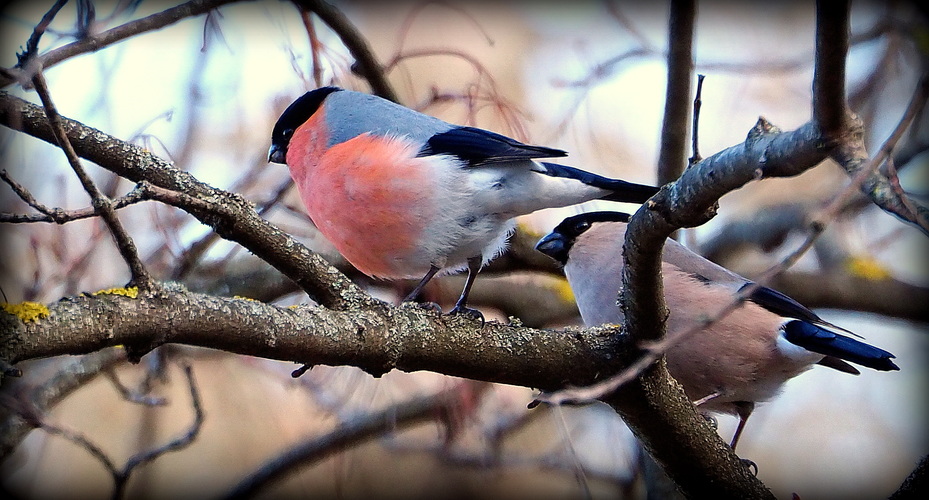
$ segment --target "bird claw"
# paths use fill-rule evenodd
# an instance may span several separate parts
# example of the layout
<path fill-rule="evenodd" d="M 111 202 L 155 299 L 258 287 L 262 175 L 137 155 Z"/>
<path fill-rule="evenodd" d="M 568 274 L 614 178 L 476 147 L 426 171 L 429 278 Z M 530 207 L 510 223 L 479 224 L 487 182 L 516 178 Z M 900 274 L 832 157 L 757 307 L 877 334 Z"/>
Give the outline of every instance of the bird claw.
<path fill-rule="evenodd" d="M 480 320 L 482 328 L 485 323 L 485 319 L 483 315 L 479 310 L 470 308 L 463 306 L 457 305 L 446 314 L 448 315 L 462 315 L 474 320 Z"/>
<path fill-rule="evenodd" d="M 758 472 L 758 468 L 757 464 L 753 461 L 748 459 L 740 458 L 741 461 L 744 466 L 752 471 L 753 475 L 757 476 Z"/>
<path fill-rule="evenodd" d="M 707 413 L 700 413 L 700 414 L 709 424 L 714 430 L 718 430 L 718 421 L 716 417 Z"/>
<path fill-rule="evenodd" d="M 434 312 L 442 313 L 442 307 L 438 303 L 429 301 L 420 302 L 416 304 L 423 309 Z"/>

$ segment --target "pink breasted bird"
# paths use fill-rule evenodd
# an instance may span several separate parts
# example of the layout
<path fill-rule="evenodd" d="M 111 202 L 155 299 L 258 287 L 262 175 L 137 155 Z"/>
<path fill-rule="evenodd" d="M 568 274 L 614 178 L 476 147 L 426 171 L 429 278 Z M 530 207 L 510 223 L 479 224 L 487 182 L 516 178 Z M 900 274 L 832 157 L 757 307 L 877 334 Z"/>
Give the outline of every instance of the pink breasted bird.
<path fill-rule="evenodd" d="M 457 126 L 372 95 L 327 86 L 308 92 L 288 106 L 274 126 L 269 157 L 270 162 L 286 163 L 312 221 L 320 231 L 353 266 L 369 276 L 392 279 L 423 278 L 405 300 L 413 300 L 437 272 L 453 272 L 468 268 L 468 279 L 452 313 L 480 314 L 466 307 L 468 293 L 481 267 L 502 252 L 515 225 L 513 218 L 545 208 L 566 206 L 596 199 L 641 203 L 658 191 L 655 187 L 606 178 L 578 169 L 535 159 L 566 156 L 561 150 L 525 144 L 496 133 L 472 127 Z"/>
<path fill-rule="evenodd" d="M 731 443 L 734 448 L 756 403 L 776 397 L 784 382 L 818 364 L 856 375 L 860 373 L 849 362 L 882 371 L 898 370 L 893 354 L 837 332 L 852 333 L 822 319 L 812 311 L 785 295 L 767 287 L 759 287 L 749 295 L 748 300 L 727 316 L 684 339 L 666 352 L 667 367 L 671 375 L 680 382 L 688 396 L 701 410 L 736 414 L 741 418 Z M 567 218 L 537 244 L 537 249 L 561 263 L 573 291 L 584 323 L 589 326 L 623 322 L 623 315 L 616 302 L 621 285 L 623 261 L 620 254 L 629 215 L 618 212 L 590 212 Z M 751 285 L 750 281 L 702 257 L 669 238 L 665 243 L 662 258 L 662 273 L 665 298 L 668 309 L 667 329 L 669 333 L 693 327 L 731 302 L 740 290 Z"/>

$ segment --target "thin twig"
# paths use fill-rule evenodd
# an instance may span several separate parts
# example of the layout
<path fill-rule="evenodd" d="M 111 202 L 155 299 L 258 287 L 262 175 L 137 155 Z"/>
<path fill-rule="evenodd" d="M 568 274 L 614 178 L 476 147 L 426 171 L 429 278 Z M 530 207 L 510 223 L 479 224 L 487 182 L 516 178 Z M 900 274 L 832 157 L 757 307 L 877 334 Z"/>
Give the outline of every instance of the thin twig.
<path fill-rule="evenodd" d="M 112 497 L 114 499 L 122 498 L 125 491 L 126 484 L 132 472 L 139 466 L 152 461 L 169 452 L 181 450 L 191 444 L 199 434 L 204 422 L 204 413 L 198 388 L 193 377 L 191 365 L 184 364 L 183 368 L 191 399 L 191 405 L 195 413 L 193 421 L 185 433 L 157 448 L 146 450 L 130 458 L 119 473 L 115 476 L 116 484 Z"/>
<path fill-rule="evenodd" d="M 40 222 L 61 224 L 97 216 L 97 213 L 93 207 L 89 207 L 72 210 L 67 210 L 56 207 L 49 207 L 37 201 L 31 193 L 8 176 L 6 171 L 0 171 L 0 178 L 11 186 L 14 191 L 23 201 L 40 212 L 40 214 L 22 214 L 0 213 L 0 223 L 35 223 Z M 148 200 L 144 190 L 137 186 L 125 195 L 111 201 L 115 210 L 116 210 Z"/>
<path fill-rule="evenodd" d="M 399 102 L 399 98 L 387 79 L 382 68 L 364 36 L 339 9 L 323 0 L 293 0 L 295 4 L 316 14 L 339 36 L 343 43 L 355 59 L 352 70 L 364 77 L 370 85 L 374 94 L 394 102 Z"/>
<path fill-rule="evenodd" d="M 50 8 L 34 28 L 33 32 L 27 42 L 24 52 L 18 55 L 18 60 L 17 67 L 21 67 L 38 53 L 38 45 L 41 38 L 54 18 L 67 2 L 69 0 L 57 0 L 55 4 Z"/>
<path fill-rule="evenodd" d="M 52 99 L 41 69 L 35 75 L 32 80 L 36 90 L 42 100 L 47 118 L 50 126 L 59 146 L 67 157 L 69 163 L 86 191 L 90 195 L 93 207 L 101 217 L 108 227 L 116 242 L 122 256 L 129 268 L 132 276 L 131 283 L 145 290 L 151 289 L 154 282 L 139 258 L 136 246 L 118 219 L 112 201 L 102 194 L 92 179 L 85 171 L 77 154 L 71 144 L 61 118 Z"/>
<path fill-rule="evenodd" d="M 692 166 L 702 160 L 702 157 L 699 151 L 698 142 L 699 117 L 702 105 L 702 89 L 705 76 L 704 74 L 698 74 L 698 78 L 693 105 L 692 132 L 692 150 L 693 154 L 688 162 L 688 167 Z"/>
<path fill-rule="evenodd" d="M 20 71 L 10 70 L 0 79 L 0 87 L 4 87 L 17 80 L 24 85 L 29 83 L 37 71 L 47 69 L 65 60 L 84 53 L 93 52 L 136 35 L 160 29 L 184 19 L 206 13 L 220 6 L 242 0 L 193 0 L 186 3 L 140 19 L 126 23 L 96 35 L 91 35 L 33 58 L 26 62 Z"/>
<path fill-rule="evenodd" d="M 264 464 L 253 473 L 238 483 L 224 498 L 231 499 L 247 498 L 255 496 L 258 492 L 303 466 L 318 462 L 335 452 L 382 435 L 396 429 L 402 429 L 424 421 L 438 419 L 443 412 L 453 411 L 457 400 L 457 387 L 431 395 L 416 397 L 391 406 L 382 411 L 363 416 L 345 423 L 329 434 L 309 439 L 300 443 Z"/>

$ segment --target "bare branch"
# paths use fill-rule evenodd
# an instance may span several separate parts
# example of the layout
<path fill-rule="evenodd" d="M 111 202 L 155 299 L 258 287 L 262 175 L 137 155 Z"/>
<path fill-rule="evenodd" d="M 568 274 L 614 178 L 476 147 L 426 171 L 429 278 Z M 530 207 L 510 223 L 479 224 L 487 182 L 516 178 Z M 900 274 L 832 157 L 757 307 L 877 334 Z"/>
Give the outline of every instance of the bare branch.
<path fill-rule="evenodd" d="M 193 0 L 179 6 L 170 8 L 158 13 L 116 27 L 99 34 L 88 36 L 64 46 L 53 50 L 43 55 L 32 58 L 22 64 L 22 71 L 17 72 L 8 70 L 0 79 L 0 88 L 8 86 L 18 79 L 22 85 L 27 85 L 39 69 L 47 69 L 65 60 L 78 55 L 99 50 L 105 47 L 142 33 L 157 30 L 189 17 L 200 15 L 220 6 L 240 0 Z M 16 79 L 10 77 L 15 75 Z"/>
<path fill-rule="evenodd" d="M 91 198 L 94 209 L 101 217 L 106 224 L 115 240 L 120 253 L 130 269 L 132 277 L 130 283 L 146 290 L 153 286 L 153 280 L 139 258 L 138 252 L 134 243 L 117 217 L 112 201 L 99 190 L 93 180 L 86 172 L 73 148 L 62 123 L 62 119 L 58 112 L 52 99 L 41 69 L 33 78 L 33 83 L 43 103 L 45 113 L 57 143 L 67 158 L 69 163 L 86 191 Z"/>
<path fill-rule="evenodd" d="M 860 189 L 864 193 L 880 208 L 920 228 L 925 234 L 929 235 L 929 210 L 910 201 L 904 192 L 893 185 L 897 181 L 880 172 L 877 167 L 889 159 L 894 148 L 909 126 L 924 106 L 929 96 L 929 73 L 924 73 L 921 78 L 901 119 L 875 155 L 869 159 L 862 133 L 851 134 L 831 156 L 853 179 L 843 194 L 816 219 L 821 221 L 824 216 L 833 216 L 847 204 L 856 190 Z"/>
<path fill-rule="evenodd" d="M 184 364 L 183 369 L 191 398 L 191 405 L 194 411 L 194 419 L 187 431 L 174 439 L 156 448 L 144 451 L 130 458 L 123 467 L 114 477 L 116 483 L 112 498 L 117 499 L 123 497 L 126 485 L 133 471 L 138 467 L 156 459 L 167 453 L 183 449 L 190 445 L 199 434 L 204 421 L 204 413 L 198 389 L 194 379 L 190 365 Z"/>
<path fill-rule="evenodd" d="M 849 1 L 817 0 L 816 54 L 813 84 L 813 119 L 822 129 L 823 135 L 828 138 L 835 138 L 844 131 L 844 125 L 848 113 L 845 90 L 846 71 L 845 64 L 849 46 Z"/>
<path fill-rule="evenodd" d="M 392 405 L 381 411 L 353 419 L 340 425 L 331 433 L 301 442 L 262 465 L 253 473 L 239 482 L 224 498 L 229 499 L 252 498 L 263 489 L 304 467 L 314 464 L 345 448 L 355 446 L 393 431 L 404 429 L 420 423 L 440 418 L 443 413 L 453 412 L 459 401 L 460 388 L 456 386 L 433 395 L 421 396 Z"/>
<path fill-rule="evenodd" d="M 22 54 L 18 55 L 18 65 L 22 65 L 38 53 L 38 43 L 50 24 L 62 7 L 66 4 L 68 0 L 57 0 L 54 5 L 50 8 L 35 27 L 32 34 L 26 44 L 25 50 Z"/>
<path fill-rule="evenodd" d="M 31 193 L 9 176 L 5 170 L 0 170 L 0 178 L 8 184 L 24 202 L 37 210 L 41 214 L 16 214 L 0 213 L 0 223 L 20 223 L 53 222 L 57 224 L 61 224 L 97 216 L 98 215 L 93 207 L 71 210 L 49 207 L 37 201 Z M 111 201 L 113 209 L 117 210 L 146 200 L 144 189 L 137 186 L 127 194 Z"/>
<path fill-rule="evenodd" d="M 661 143 L 657 167 L 657 179 L 659 185 L 670 182 L 679 177 L 685 166 L 687 129 L 690 107 L 691 83 L 694 65 L 692 49 L 696 12 L 696 1 L 676 1 L 671 3 L 669 25 L 669 48 L 667 60 L 667 74 L 664 112 L 661 133 Z"/>
<path fill-rule="evenodd" d="M 323 0 L 293 0 L 299 7 L 312 11 L 324 21 L 340 38 L 355 59 L 353 70 L 365 78 L 371 85 L 373 93 L 394 102 L 399 102 L 399 98 L 388 81 L 381 66 L 365 38 L 340 10 Z"/>

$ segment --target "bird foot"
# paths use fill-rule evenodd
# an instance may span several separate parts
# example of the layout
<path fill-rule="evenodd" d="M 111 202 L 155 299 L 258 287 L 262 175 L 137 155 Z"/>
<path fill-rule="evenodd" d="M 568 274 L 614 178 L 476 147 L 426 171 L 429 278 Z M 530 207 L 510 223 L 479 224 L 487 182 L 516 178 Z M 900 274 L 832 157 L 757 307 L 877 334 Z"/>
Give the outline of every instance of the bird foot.
<path fill-rule="evenodd" d="M 423 302 L 417 303 L 418 306 L 423 309 L 435 312 L 442 313 L 442 307 L 436 302 L 427 301 Z"/>
<path fill-rule="evenodd" d="M 701 415 L 710 425 L 713 429 L 718 430 L 718 421 L 716 417 L 707 413 L 701 413 Z"/>
<path fill-rule="evenodd" d="M 483 315 L 479 310 L 466 307 L 466 306 L 457 305 L 446 314 L 448 315 L 462 315 L 474 320 L 480 320 L 482 328 L 485 323 L 485 319 Z"/>

